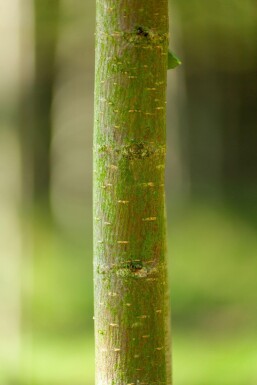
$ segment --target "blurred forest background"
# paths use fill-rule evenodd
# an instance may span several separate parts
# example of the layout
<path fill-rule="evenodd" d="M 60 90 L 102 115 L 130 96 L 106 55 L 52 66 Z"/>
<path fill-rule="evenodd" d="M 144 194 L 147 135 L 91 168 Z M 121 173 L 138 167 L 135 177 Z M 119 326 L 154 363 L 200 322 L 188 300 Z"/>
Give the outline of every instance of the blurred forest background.
<path fill-rule="evenodd" d="M 94 385 L 92 252 L 92 149 L 94 66 L 94 36 L 95 0 L 0 0 L 1 55 L 0 64 L 0 368 L 0 385 Z M 172 301 L 174 385 L 257 385 L 257 177 L 257 76 L 257 5 L 255 0 L 173 0 L 170 5 L 171 19 L 171 45 L 184 64 L 168 74 L 168 144 L 167 167 L 168 247 Z"/>

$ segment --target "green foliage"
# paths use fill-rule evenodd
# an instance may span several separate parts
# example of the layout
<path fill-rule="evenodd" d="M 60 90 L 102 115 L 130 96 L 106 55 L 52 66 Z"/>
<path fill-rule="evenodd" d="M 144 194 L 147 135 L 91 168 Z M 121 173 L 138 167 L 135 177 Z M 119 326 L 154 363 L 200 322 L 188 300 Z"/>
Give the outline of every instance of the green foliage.
<path fill-rule="evenodd" d="M 179 209 L 175 203 L 169 216 L 171 221 L 168 233 L 168 246 L 170 261 L 172 302 L 174 375 L 176 385 L 253 385 L 257 375 L 256 360 L 256 337 L 255 328 L 257 317 L 255 309 L 256 299 L 256 276 L 257 262 L 255 257 L 257 248 L 256 228 L 257 218 L 254 202 L 249 206 L 237 202 L 232 206 L 231 199 L 225 204 L 209 202 L 201 198 Z M 34 260 L 34 287 L 31 305 L 33 328 L 29 322 L 29 315 L 24 315 L 24 330 L 32 329 L 33 341 L 33 378 L 31 379 L 32 368 L 26 366 L 23 372 L 15 377 L 12 366 L 13 346 L 8 338 L 1 340 L 0 349 L 1 364 L 0 371 L 0 384 L 35 385 L 83 384 L 90 385 L 94 384 L 93 311 L 92 274 L 90 238 L 91 225 L 90 218 L 83 228 L 83 232 L 75 237 L 57 228 L 51 228 L 40 212 L 34 223 L 34 230 L 36 237 Z M 29 361 L 32 348 L 23 331 L 21 338 L 22 363 Z M 122 269 L 142 270 L 140 262 L 131 261 L 123 265 Z M 100 338 L 105 338 L 103 329 L 96 329 Z M 223 375 L 219 378 L 214 375 L 217 371 Z M 22 307 L 26 306 L 25 298 L 23 298 Z"/>
<path fill-rule="evenodd" d="M 178 57 L 171 51 L 169 49 L 168 54 L 168 69 L 173 69 L 182 64 L 182 63 Z"/>

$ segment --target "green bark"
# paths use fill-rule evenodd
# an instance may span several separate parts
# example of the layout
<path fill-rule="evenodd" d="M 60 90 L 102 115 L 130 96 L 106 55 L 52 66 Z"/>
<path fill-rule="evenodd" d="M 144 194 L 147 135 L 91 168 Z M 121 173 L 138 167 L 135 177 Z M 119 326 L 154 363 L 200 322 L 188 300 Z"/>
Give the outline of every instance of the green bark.
<path fill-rule="evenodd" d="M 132 384 L 136 385 L 171 384 L 170 366 L 169 299 L 167 282 L 166 247 L 166 233 L 164 179 L 166 144 L 166 93 L 168 34 L 168 7 L 167 0 L 97 0 L 96 58 L 94 151 L 94 263 L 95 299 L 96 385 Z"/>

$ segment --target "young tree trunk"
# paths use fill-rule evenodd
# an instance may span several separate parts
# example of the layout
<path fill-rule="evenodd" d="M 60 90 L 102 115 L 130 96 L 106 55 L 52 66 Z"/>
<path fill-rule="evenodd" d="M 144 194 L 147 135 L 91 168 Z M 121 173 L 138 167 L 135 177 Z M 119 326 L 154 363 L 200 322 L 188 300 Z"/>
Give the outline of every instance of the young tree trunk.
<path fill-rule="evenodd" d="M 166 249 L 166 235 L 164 179 L 166 144 L 166 91 L 168 36 L 168 0 L 97 0 L 95 111 L 94 154 L 94 263 L 95 297 L 96 373 L 96 385 L 129 384 L 138 385 L 171 384 L 170 362 L 169 301 L 165 253 Z"/>

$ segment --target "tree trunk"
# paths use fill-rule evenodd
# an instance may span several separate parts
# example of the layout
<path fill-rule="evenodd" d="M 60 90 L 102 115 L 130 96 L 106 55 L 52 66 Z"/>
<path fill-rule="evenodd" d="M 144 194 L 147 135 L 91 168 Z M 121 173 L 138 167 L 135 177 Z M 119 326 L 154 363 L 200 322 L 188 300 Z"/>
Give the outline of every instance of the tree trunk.
<path fill-rule="evenodd" d="M 95 111 L 94 154 L 94 258 L 95 304 L 96 366 L 96 385 L 132 384 L 136 385 L 171 384 L 169 349 L 170 345 L 169 326 L 169 300 L 167 280 L 166 249 L 166 232 L 164 182 L 166 143 L 166 92 L 168 33 L 168 0 L 97 0 Z"/>
<path fill-rule="evenodd" d="M 35 26 L 35 70 L 34 93 L 34 106 L 35 120 L 33 130 L 33 165 L 34 169 L 33 171 L 34 197 L 35 201 L 40 201 L 45 203 L 45 207 L 49 209 L 50 177 L 50 148 L 52 125 L 51 109 L 52 107 L 54 83 L 56 76 L 56 66 L 55 62 L 58 37 L 58 31 L 60 7 L 60 0 L 34 0 Z"/>

